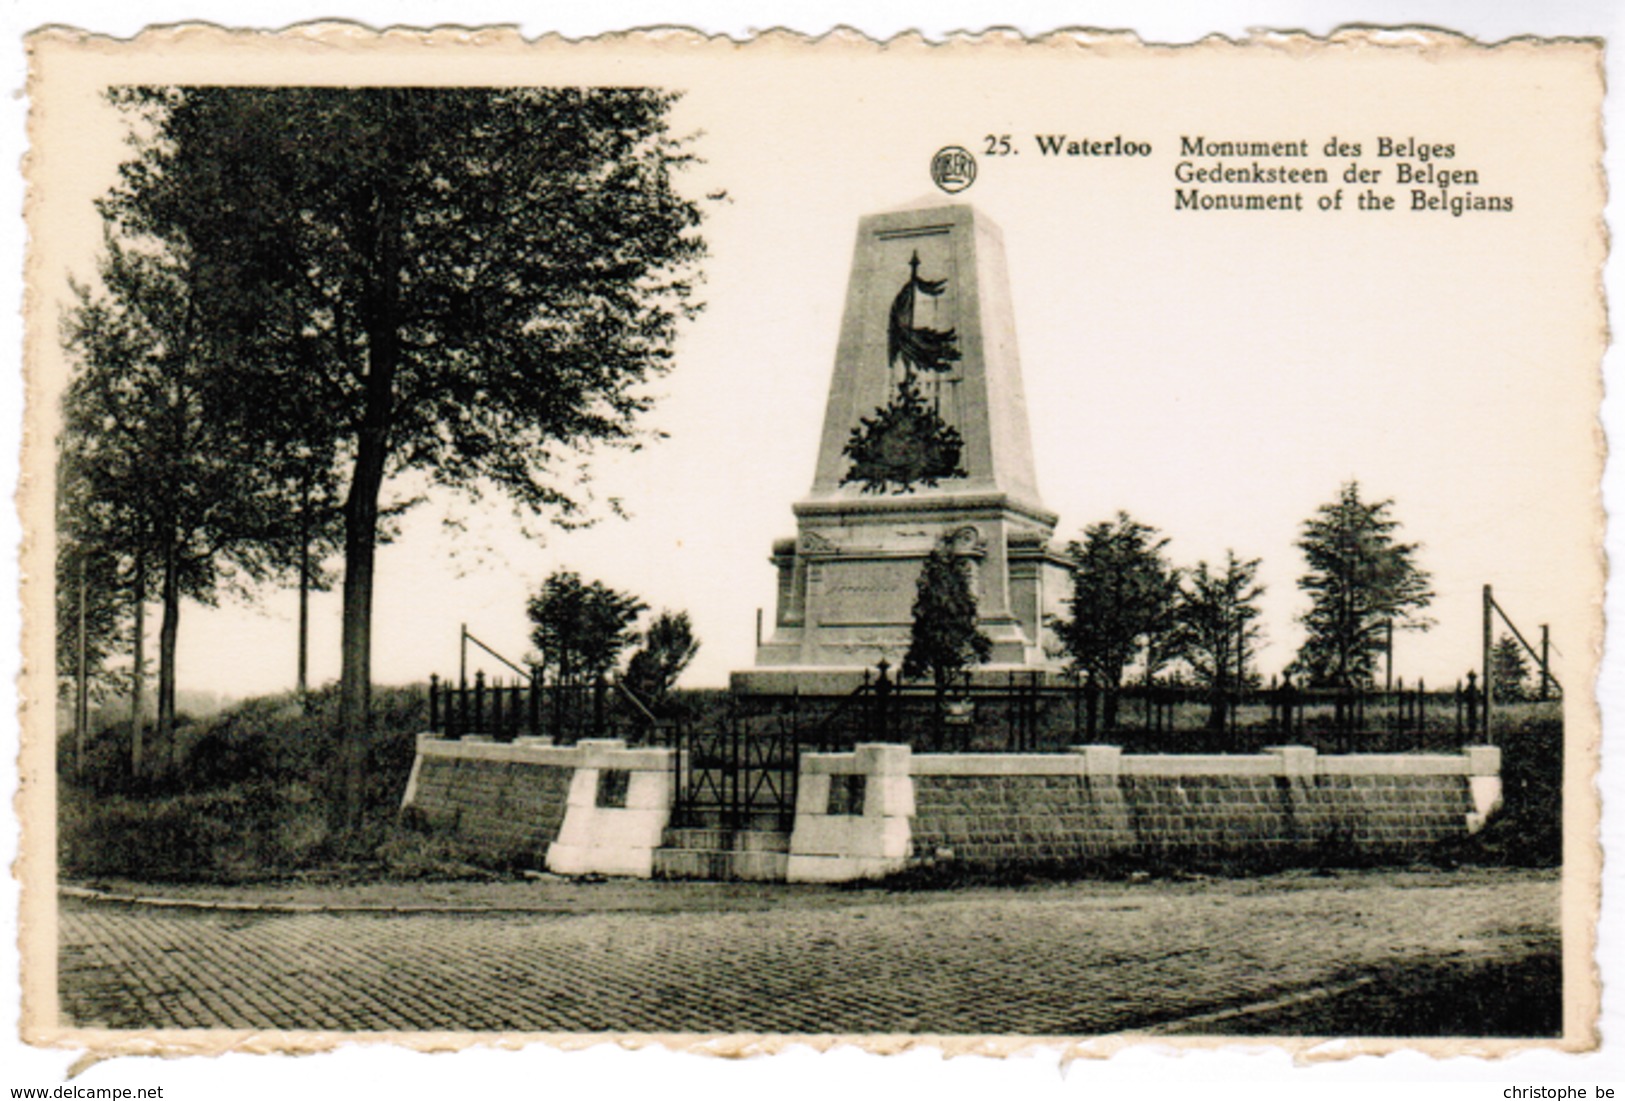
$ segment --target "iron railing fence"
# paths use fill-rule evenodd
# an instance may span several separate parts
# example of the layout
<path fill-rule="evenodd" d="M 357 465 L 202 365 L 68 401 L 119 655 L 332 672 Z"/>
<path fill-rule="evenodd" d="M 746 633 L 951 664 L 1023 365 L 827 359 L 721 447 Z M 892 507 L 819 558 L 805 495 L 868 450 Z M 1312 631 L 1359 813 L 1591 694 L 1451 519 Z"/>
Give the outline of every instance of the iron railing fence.
<path fill-rule="evenodd" d="M 849 694 L 838 696 L 797 694 L 747 697 L 747 706 L 758 713 L 791 717 L 803 748 L 819 751 L 842 750 L 863 742 L 910 744 L 917 752 L 1058 753 L 1079 744 L 1116 744 L 1131 752 L 1251 753 L 1289 741 L 1331 752 L 1449 751 L 1482 740 L 1483 695 L 1471 681 L 1441 692 L 1419 684 L 1412 688 L 1299 688 L 1289 682 L 1222 690 L 1184 684 L 1130 684 L 1110 693 L 1083 683 L 1059 683 L 1038 673 L 1021 672 L 938 691 L 934 685 L 870 678 Z"/>
<path fill-rule="evenodd" d="M 679 746 L 689 730 L 742 731 L 744 736 L 791 738 L 806 751 L 839 751 L 867 741 L 911 745 L 917 752 L 1058 753 L 1079 744 L 1118 744 L 1129 752 L 1251 753 L 1289 741 L 1331 752 L 1448 751 L 1483 740 L 1484 700 L 1472 674 L 1453 689 L 1436 690 L 1424 686 L 1300 688 L 1289 680 L 1224 689 L 1174 683 L 1128 684 L 1113 692 L 1037 672 L 1020 671 L 946 687 L 867 674 L 861 686 L 846 694 L 755 694 L 726 698 L 689 715 L 656 713 L 622 686 L 607 682 L 559 686 L 531 680 L 488 681 L 481 673 L 466 687 L 430 678 L 430 729 L 450 739 L 482 734 L 503 742 L 534 734 L 566 746 L 587 737 L 616 737 L 632 745 Z"/>
<path fill-rule="evenodd" d="M 522 736 L 548 737 L 558 745 L 569 745 L 586 738 L 619 738 L 631 744 L 670 744 L 675 720 L 658 715 L 627 686 L 604 678 L 577 684 L 548 683 L 537 673 L 526 679 L 487 678 L 479 671 L 470 683 L 460 684 L 431 675 L 429 689 L 430 731 L 453 740 L 476 734 L 506 743 Z"/>

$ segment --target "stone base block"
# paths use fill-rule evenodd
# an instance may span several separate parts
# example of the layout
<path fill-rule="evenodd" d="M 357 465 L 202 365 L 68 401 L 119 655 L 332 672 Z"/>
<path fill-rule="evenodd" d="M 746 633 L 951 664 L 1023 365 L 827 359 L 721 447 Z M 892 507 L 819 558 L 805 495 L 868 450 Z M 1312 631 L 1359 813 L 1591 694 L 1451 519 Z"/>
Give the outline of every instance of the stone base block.
<path fill-rule="evenodd" d="M 908 818 L 807 815 L 798 817 L 793 842 L 793 851 L 798 854 L 818 856 L 850 856 L 862 858 L 902 858 L 910 851 L 910 824 Z"/>
<path fill-rule="evenodd" d="M 733 877 L 741 880 L 783 882 L 787 877 L 787 866 L 789 857 L 787 852 L 753 851 L 736 850 L 730 854 L 730 867 Z"/>
<path fill-rule="evenodd" d="M 556 874 L 569 876 L 593 874 L 649 878 L 653 875 L 653 848 L 611 848 L 567 845 L 555 843 L 549 847 L 546 861 L 548 870 Z"/>
<path fill-rule="evenodd" d="M 1466 815 L 1466 828 L 1469 833 L 1474 833 L 1482 828 L 1491 814 L 1500 807 L 1503 795 L 1503 783 L 1499 775 L 1474 775 L 1469 778 L 1469 789 L 1474 809 Z"/>
<path fill-rule="evenodd" d="M 697 851 L 726 851 L 732 849 L 732 830 L 708 828 L 668 828 L 664 833 L 662 843 L 663 848 Z"/>
<path fill-rule="evenodd" d="M 753 829 L 736 831 L 733 840 L 733 847 L 736 852 L 783 854 L 789 851 L 790 837 L 787 832 Z"/>
<path fill-rule="evenodd" d="M 827 883 L 879 878 L 902 870 L 906 862 L 904 858 L 889 858 L 790 854 L 786 868 L 786 876 L 789 882 Z"/>
<path fill-rule="evenodd" d="M 675 879 L 735 880 L 784 882 L 789 854 L 781 851 L 662 848 L 654 851 L 652 862 L 652 873 L 656 878 Z"/>
<path fill-rule="evenodd" d="M 665 809 L 632 810 L 617 808 L 573 808 L 574 813 L 567 815 L 558 837 L 559 843 L 569 846 L 610 849 L 619 848 L 638 848 L 651 849 L 659 844 L 669 815 Z"/>
<path fill-rule="evenodd" d="M 652 859 L 652 873 L 655 878 L 673 879 L 724 880 L 728 878 L 731 853 L 717 850 L 699 850 L 663 848 L 655 850 Z"/>

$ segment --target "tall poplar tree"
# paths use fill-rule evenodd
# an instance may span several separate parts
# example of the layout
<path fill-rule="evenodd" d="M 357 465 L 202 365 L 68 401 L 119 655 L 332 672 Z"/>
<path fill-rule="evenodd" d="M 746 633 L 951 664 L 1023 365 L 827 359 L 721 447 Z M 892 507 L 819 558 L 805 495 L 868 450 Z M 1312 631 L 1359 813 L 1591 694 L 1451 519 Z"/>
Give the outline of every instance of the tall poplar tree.
<path fill-rule="evenodd" d="M 183 240 L 152 238 L 119 210 L 107 208 L 109 232 L 95 287 L 77 287 L 78 302 L 67 318 L 64 339 L 76 365 L 63 398 L 63 428 L 59 443 L 59 539 L 109 563 L 121 579 L 134 620 L 132 654 L 135 753 L 139 756 L 146 602 L 155 598 L 161 607 L 157 704 L 159 740 L 173 742 L 179 617 L 184 597 L 211 604 L 224 584 L 262 581 L 276 572 L 279 558 L 267 540 L 278 524 L 272 481 L 276 467 L 250 437 L 235 430 L 225 398 L 230 386 L 197 326 L 192 258 Z"/>
<path fill-rule="evenodd" d="M 677 193 L 672 177 L 690 156 L 668 133 L 669 93 L 637 88 L 193 88 L 130 89 L 124 102 L 152 114 L 152 129 L 114 200 L 194 248 L 201 283 L 211 290 L 198 322 L 236 365 L 244 431 L 255 425 L 253 413 L 310 393 L 321 413 L 297 441 L 341 480 L 344 533 L 341 713 L 346 806 L 352 821 L 358 813 L 370 704 L 372 606 L 384 486 L 393 476 L 415 470 L 431 485 L 508 496 L 520 509 L 576 524 L 590 516 L 576 456 L 599 443 L 639 443 L 638 417 L 651 403 L 639 385 L 669 366 L 678 322 L 694 310 L 692 279 L 703 251 L 697 206 Z"/>

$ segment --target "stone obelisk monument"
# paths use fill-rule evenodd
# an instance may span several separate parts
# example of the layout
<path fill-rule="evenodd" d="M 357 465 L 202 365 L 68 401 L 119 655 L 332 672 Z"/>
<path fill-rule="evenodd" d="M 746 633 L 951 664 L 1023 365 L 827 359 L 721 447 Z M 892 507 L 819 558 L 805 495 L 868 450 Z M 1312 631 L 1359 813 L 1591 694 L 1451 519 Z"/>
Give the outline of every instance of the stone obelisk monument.
<path fill-rule="evenodd" d="M 1063 611 L 1069 589 L 1064 560 L 1049 544 L 1057 518 L 1042 506 L 1037 488 L 1001 236 L 995 226 L 967 204 L 876 214 L 861 219 L 812 491 L 793 506 L 799 534 L 772 547 L 779 587 L 773 633 L 757 650 L 756 668 L 733 675 L 736 692 L 843 691 L 884 658 L 896 667 L 907 650 L 918 576 L 931 548 L 944 540 L 971 561 L 981 627 L 994 642 L 988 673 L 1060 667 L 1045 651 L 1045 615 Z"/>

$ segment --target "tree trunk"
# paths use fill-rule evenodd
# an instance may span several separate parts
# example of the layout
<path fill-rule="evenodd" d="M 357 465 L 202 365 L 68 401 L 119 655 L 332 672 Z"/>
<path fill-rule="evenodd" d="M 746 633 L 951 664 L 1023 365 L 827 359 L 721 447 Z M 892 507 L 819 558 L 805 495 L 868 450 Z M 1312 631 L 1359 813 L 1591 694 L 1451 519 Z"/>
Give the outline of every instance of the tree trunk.
<path fill-rule="evenodd" d="M 156 736 L 160 743 L 168 739 L 173 764 L 178 769 L 183 763 L 180 740 L 175 730 L 176 650 L 179 612 L 179 575 L 178 550 L 172 538 L 166 542 L 161 590 L 162 616 L 159 641 L 160 649 Z"/>
<path fill-rule="evenodd" d="M 1210 709 L 1208 728 L 1214 731 L 1223 731 L 1226 721 L 1226 700 L 1229 654 L 1229 634 L 1222 617 L 1213 648 L 1214 661 L 1213 682 L 1211 686 Z"/>
<path fill-rule="evenodd" d="M 939 667 L 933 670 L 933 682 L 932 737 L 934 747 L 943 746 L 945 725 L 944 720 L 945 699 L 951 672 L 943 668 Z"/>
<path fill-rule="evenodd" d="M 133 780 L 140 782 L 144 767 L 144 657 L 146 572 L 145 555 L 138 553 L 136 557 L 134 622 L 133 635 L 133 671 L 131 695 L 131 775 Z"/>
<path fill-rule="evenodd" d="M 310 567 L 309 479 L 308 470 L 302 487 L 299 574 L 299 596 L 296 693 L 301 709 L 306 707 L 307 693 Z"/>
<path fill-rule="evenodd" d="M 86 585 L 84 552 L 80 550 L 78 558 L 76 658 L 76 675 L 74 705 L 74 779 L 80 782 L 84 781 L 86 730 L 88 724 L 87 687 L 86 600 Z"/>
<path fill-rule="evenodd" d="M 363 419 L 358 432 L 355 467 L 345 510 L 345 573 L 342 610 L 340 721 L 345 823 L 353 829 L 360 824 L 365 761 L 370 725 L 370 634 L 378 517 L 378 501 L 389 451 L 389 436 L 394 414 L 394 378 L 399 359 L 401 238 L 399 202 L 391 172 L 384 172 L 378 190 L 374 273 L 365 302 L 365 325 L 368 347 Z"/>
<path fill-rule="evenodd" d="M 381 484 L 382 456 L 368 462 L 378 445 L 361 447 L 346 511 L 345 575 L 342 606 L 340 731 L 345 824 L 353 829 L 360 820 L 364 764 L 370 723 L 370 628 L 376 545 L 377 497 Z"/>

